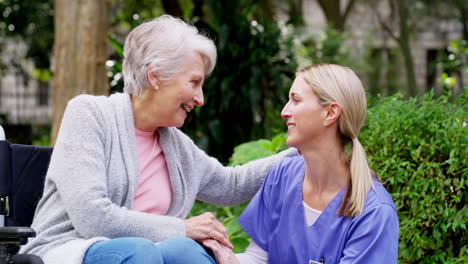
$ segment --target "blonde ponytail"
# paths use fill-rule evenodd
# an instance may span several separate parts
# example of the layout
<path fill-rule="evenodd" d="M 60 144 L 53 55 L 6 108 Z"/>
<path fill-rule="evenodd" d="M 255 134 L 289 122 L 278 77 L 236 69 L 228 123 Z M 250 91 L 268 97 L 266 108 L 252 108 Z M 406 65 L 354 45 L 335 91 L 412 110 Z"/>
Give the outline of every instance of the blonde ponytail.
<path fill-rule="evenodd" d="M 350 166 L 351 182 L 348 187 L 341 207 L 339 211 L 339 215 L 344 215 L 350 217 L 358 215 L 364 210 L 367 194 L 371 187 L 373 182 L 372 178 L 375 174 L 369 167 L 365 151 L 363 147 L 357 138 L 352 138 L 352 145 L 348 155 L 348 161 Z"/>
<path fill-rule="evenodd" d="M 361 82 L 355 73 L 350 69 L 341 65 L 329 64 L 318 64 L 302 69 L 298 72 L 306 81 L 319 98 L 322 105 L 328 105 L 333 102 L 337 102 L 342 107 L 342 111 L 338 121 L 339 132 L 344 139 L 343 146 L 351 139 L 352 145 L 347 155 L 348 163 L 351 174 L 351 179 L 338 214 L 351 217 L 361 214 L 363 212 L 367 197 L 367 194 L 373 183 L 374 172 L 370 169 L 368 164 L 365 151 L 358 139 L 358 136 L 365 119 L 367 105 L 365 93 Z"/>

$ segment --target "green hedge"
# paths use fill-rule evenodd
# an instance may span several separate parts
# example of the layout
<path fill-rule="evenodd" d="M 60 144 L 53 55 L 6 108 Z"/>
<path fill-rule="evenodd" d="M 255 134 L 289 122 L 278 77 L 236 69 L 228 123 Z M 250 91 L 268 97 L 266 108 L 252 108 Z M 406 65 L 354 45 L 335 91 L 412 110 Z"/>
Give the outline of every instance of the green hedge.
<path fill-rule="evenodd" d="M 399 263 L 468 263 L 467 250 L 467 236 L 466 222 L 468 215 L 466 186 L 468 181 L 467 174 L 467 144 L 468 140 L 467 125 L 467 93 L 465 92 L 454 102 L 449 102 L 447 97 L 434 98 L 432 93 L 418 99 L 405 99 L 399 95 L 375 101 L 369 109 L 366 123 L 359 138 L 367 151 L 371 166 L 377 173 L 394 199 L 397 207 L 400 223 Z M 275 153 L 284 148 L 285 135 L 279 135 L 271 141 L 263 140 L 242 144 L 236 148 L 230 164 L 242 164 L 250 160 Z M 207 211 L 213 211 L 227 226 L 237 252 L 242 251 L 247 243 L 248 236 L 241 231 L 236 221 L 244 206 L 227 208 L 218 208 L 197 203 L 193 212 L 194 215 Z"/>
<path fill-rule="evenodd" d="M 381 100 L 368 111 L 367 124 L 361 133 L 360 139 L 367 151 L 371 167 L 377 172 L 396 203 L 400 222 L 400 240 L 399 249 L 400 263 L 468 263 L 466 222 L 468 215 L 466 186 L 467 182 L 467 143 L 468 139 L 467 126 L 467 93 L 463 93 L 454 103 L 449 103 L 446 96 L 435 99 L 431 93 L 420 99 L 405 100 L 399 95 Z"/>

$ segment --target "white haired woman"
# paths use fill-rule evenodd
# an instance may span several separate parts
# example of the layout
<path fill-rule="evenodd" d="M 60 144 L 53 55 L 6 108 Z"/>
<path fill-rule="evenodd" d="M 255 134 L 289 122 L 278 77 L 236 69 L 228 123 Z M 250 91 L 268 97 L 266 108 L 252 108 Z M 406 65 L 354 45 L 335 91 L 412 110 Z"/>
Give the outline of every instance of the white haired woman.
<path fill-rule="evenodd" d="M 38 234 L 20 250 L 25 253 L 38 254 L 48 263 L 213 263 L 213 258 L 196 242 L 211 238 L 231 248 L 225 227 L 210 213 L 186 219 L 196 199 L 218 205 L 235 205 L 252 198 L 261 185 L 268 170 L 282 155 L 260 160 L 238 167 L 224 167 L 215 159 L 208 156 L 177 128 L 182 126 L 188 114 L 193 108 L 204 104 L 202 88 L 205 77 L 215 68 L 216 50 L 213 41 L 200 34 L 196 28 L 168 15 L 165 15 L 140 25 L 130 32 L 125 42 L 123 69 L 126 92 L 114 94 L 108 97 L 85 95 L 78 96 L 69 102 L 64 115 L 46 178 L 44 193 L 38 205 L 32 226 Z"/>
<path fill-rule="evenodd" d="M 289 99 L 281 114 L 286 121 L 288 132 L 287 144 L 298 149 L 301 155 L 285 158 L 269 172 L 261 189 L 252 200 L 238 221 L 253 240 L 244 254 L 234 255 L 231 249 L 212 240 L 205 240 L 204 245 L 213 249 L 220 263 L 397 263 L 399 226 L 397 212 L 392 198 L 369 167 L 364 149 L 357 138 L 365 119 L 366 109 L 366 97 L 360 80 L 352 70 L 344 66 L 329 64 L 318 64 L 300 70 L 290 90 Z"/>

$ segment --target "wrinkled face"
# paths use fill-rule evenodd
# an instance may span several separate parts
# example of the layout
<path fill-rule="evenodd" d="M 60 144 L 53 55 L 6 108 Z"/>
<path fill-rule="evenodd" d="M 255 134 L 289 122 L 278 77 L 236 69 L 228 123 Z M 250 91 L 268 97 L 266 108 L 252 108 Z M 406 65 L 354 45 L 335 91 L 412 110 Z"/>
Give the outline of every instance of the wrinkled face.
<path fill-rule="evenodd" d="M 159 91 L 157 96 L 155 96 L 156 104 L 158 104 L 160 111 L 158 111 L 158 119 L 162 121 L 158 126 L 169 127 L 180 127 L 183 125 L 188 113 L 196 106 L 202 106 L 204 102 L 202 87 L 204 80 L 205 73 L 203 60 L 201 55 L 196 52 L 190 52 L 186 57 L 186 62 L 180 72 L 174 76 L 171 80 L 164 82 L 159 85 Z"/>
<path fill-rule="evenodd" d="M 288 128 L 288 137 L 286 142 L 288 146 L 294 147 L 300 150 L 305 148 L 315 140 L 324 130 L 324 120 L 327 114 L 327 107 L 320 104 L 320 100 L 315 94 L 312 89 L 303 78 L 299 74 L 296 78 L 289 92 L 289 100 L 283 109 L 281 113 L 282 118 L 286 120 L 286 124 Z"/>

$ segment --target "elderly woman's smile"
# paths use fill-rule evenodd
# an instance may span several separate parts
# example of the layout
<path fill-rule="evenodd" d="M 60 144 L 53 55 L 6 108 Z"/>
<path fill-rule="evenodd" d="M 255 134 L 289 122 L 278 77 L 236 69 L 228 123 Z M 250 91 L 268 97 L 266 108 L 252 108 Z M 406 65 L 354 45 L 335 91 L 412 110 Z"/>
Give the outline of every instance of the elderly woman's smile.
<path fill-rule="evenodd" d="M 184 62 L 176 73 L 168 81 L 161 81 L 162 78 L 157 73 L 153 73 L 151 68 L 148 71 L 148 79 L 151 87 L 144 90 L 141 96 L 132 97 L 132 102 L 134 110 L 135 126 L 142 131 L 154 131 L 159 127 L 180 127 L 183 125 L 188 113 L 196 106 L 203 106 L 204 100 L 202 86 L 204 81 L 205 71 L 205 66 L 202 55 L 198 52 L 192 51 L 184 54 Z"/>
<path fill-rule="evenodd" d="M 191 108 L 188 106 L 184 104 L 180 106 L 187 112 L 187 113 L 191 111 Z"/>
<path fill-rule="evenodd" d="M 191 52 L 186 55 L 186 61 L 179 73 L 175 74 L 172 80 L 166 82 L 162 82 L 156 95 L 156 99 L 161 107 L 166 109 L 168 115 L 166 120 L 161 120 L 161 126 L 168 127 L 173 126 L 178 127 L 182 126 L 188 113 L 196 106 L 202 106 L 204 102 L 202 87 L 205 74 L 204 65 L 202 57 L 198 52 Z M 175 106 L 182 108 L 184 114 L 181 120 L 178 115 L 175 117 L 173 112 L 169 110 Z M 174 99 L 179 102 L 171 105 Z M 165 111 L 165 109 L 161 109 L 160 111 Z"/>

